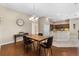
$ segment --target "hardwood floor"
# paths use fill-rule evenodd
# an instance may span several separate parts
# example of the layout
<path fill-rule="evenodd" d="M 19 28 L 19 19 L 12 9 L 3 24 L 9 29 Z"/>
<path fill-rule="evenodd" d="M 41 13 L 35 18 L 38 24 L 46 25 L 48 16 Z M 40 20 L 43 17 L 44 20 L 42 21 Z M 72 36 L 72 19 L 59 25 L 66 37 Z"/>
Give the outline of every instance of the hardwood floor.
<path fill-rule="evenodd" d="M 0 56 L 38 56 L 37 53 L 38 52 L 30 47 L 26 49 L 23 48 L 23 46 L 22 42 L 19 42 L 15 44 L 10 44 L 2 46 L 2 48 L 0 50 Z M 74 56 L 78 56 L 79 54 L 79 48 L 73 47 L 54 47 L 53 45 L 52 50 L 52 55 L 51 55 L 50 50 L 48 51 L 47 55 L 51 56 Z M 44 53 L 42 48 L 41 53 L 41 55 L 44 56 Z"/>

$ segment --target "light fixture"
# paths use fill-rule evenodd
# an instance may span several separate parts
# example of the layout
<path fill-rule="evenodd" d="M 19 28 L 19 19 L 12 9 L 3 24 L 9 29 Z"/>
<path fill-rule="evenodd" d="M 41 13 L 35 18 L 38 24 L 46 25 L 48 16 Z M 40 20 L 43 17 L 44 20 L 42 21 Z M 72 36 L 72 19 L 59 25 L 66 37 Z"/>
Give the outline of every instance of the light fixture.
<path fill-rule="evenodd" d="M 35 15 L 35 6 L 33 2 L 33 15 L 28 19 L 33 22 L 34 22 L 38 20 L 40 18 L 36 16 Z"/>
<path fill-rule="evenodd" d="M 34 19 L 34 16 L 33 16 L 28 19 L 31 21 Z"/>
<path fill-rule="evenodd" d="M 29 18 L 29 20 L 34 22 L 38 21 L 39 17 L 33 16 Z"/>

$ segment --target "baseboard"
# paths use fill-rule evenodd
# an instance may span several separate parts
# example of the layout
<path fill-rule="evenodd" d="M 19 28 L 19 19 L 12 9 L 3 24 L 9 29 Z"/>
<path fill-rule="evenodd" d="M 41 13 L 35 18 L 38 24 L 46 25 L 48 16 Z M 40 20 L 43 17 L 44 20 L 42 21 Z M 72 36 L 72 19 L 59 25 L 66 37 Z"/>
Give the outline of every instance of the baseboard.
<path fill-rule="evenodd" d="M 11 41 L 9 42 L 2 43 L 0 47 L 4 45 L 10 44 L 15 42 L 13 41 Z M 17 42 L 21 41 L 23 40 L 19 40 Z"/>
<path fill-rule="evenodd" d="M 14 41 L 9 41 L 11 42 L 6 42 L 1 44 L 1 46 L 4 45 L 14 43 Z"/>

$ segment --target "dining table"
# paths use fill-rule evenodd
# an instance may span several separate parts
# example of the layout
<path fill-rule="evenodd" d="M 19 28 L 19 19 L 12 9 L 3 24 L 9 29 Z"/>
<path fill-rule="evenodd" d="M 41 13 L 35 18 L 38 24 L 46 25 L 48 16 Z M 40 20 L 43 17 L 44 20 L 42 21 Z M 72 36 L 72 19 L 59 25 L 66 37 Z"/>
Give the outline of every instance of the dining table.
<path fill-rule="evenodd" d="M 37 47 L 38 55 L 40 55 L 40 43 L 45 40 L 47 40 L 48 36 L 41 36 L 37 34 L 32 34 L 30 35 L 24 35 L 29 38 L 30 38 L 34 41 L 37 41 Z"/>

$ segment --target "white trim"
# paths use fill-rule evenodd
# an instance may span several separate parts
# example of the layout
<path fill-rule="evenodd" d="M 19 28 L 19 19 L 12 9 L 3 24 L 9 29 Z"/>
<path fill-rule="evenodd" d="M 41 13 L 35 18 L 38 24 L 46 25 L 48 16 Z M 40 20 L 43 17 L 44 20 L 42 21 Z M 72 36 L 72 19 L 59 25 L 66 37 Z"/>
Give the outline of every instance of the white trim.
<path fill-rule="evenodd" d="M 9 41 L 11 42 L 7 42 L 0 44 L 0 49 L 2 45 L 4 45 L 14 43 L 14 41 Z M 17 40 L 17 42 L 18 42 L 23 40 Z"/>
<path fill-rule="evenodd" d="M 9 41 L 11 42 L 6 42 L 1 44 L 1 46 L 4 45 L 12 43 L 14 43 L 14 41 Z"/>

